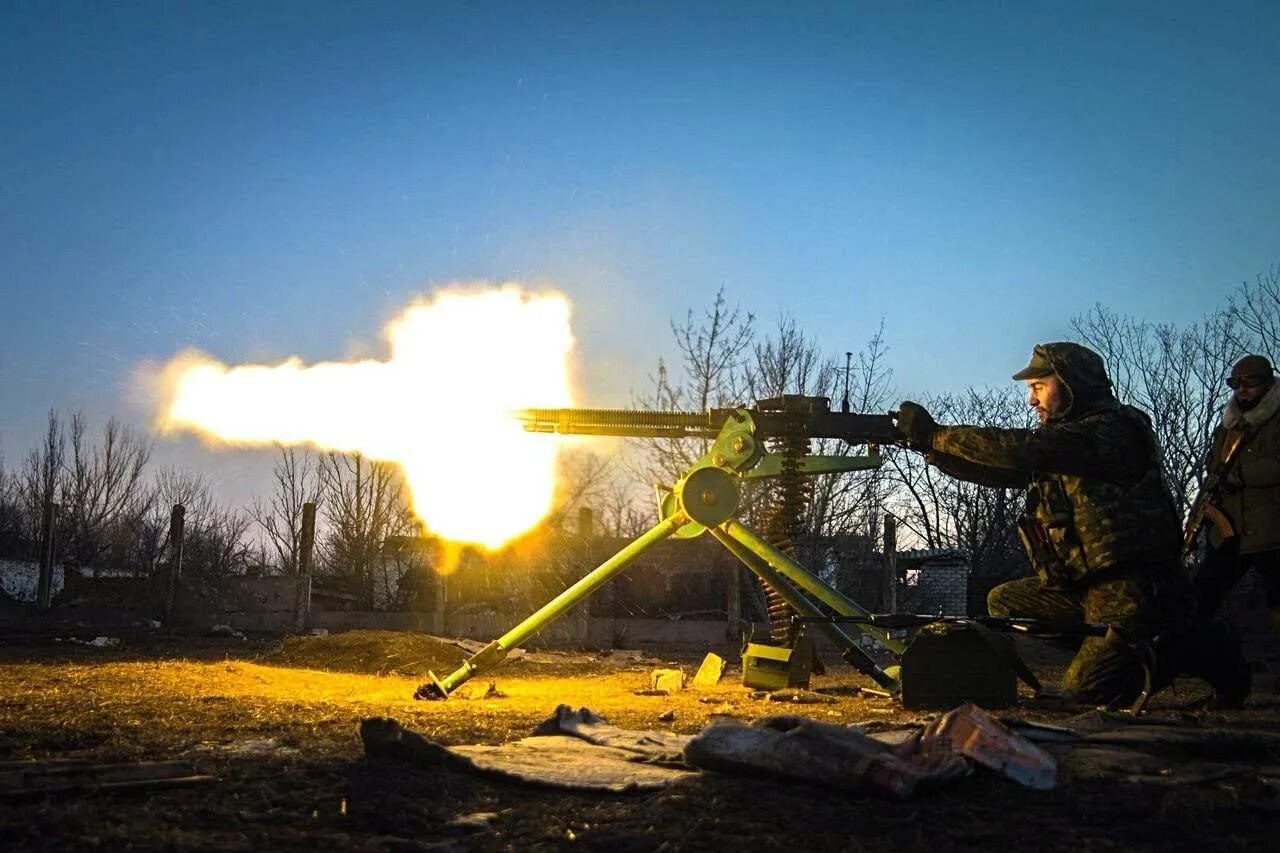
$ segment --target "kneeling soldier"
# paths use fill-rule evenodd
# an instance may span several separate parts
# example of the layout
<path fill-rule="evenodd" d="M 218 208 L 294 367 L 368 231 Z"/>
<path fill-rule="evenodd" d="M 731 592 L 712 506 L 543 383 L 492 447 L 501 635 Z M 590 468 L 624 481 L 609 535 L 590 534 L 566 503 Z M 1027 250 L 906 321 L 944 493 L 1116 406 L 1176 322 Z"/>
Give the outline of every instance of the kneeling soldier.
<path fill-rule="evenodd" d="M 921 405 L 903 402 L 898 423 L 909 447 L 927 454 L 928 461 L 953 477 L 990 486 L 1026 488 L 1026 512 L 1019 526 L 1037 576 L 1004 583 L 991 591 L 987 604 L 991 615 L 1033 618 L 1060 624 L 1101 623 L 1114 629 L 1105 637 L 1084 638 L 1064 675 L 1063 687 L 1079 701 L 1101 704 L 1130 703 L 1145 684 L 1142 657 L 1136 645 L 1158 637 L 1190 637 L 1193 609 L 1187 581 L 1180 562 L 1181 526 L 1162 476 L 1157 443 L 1147 414 L 1116 400 L 1101 357 L 1075 342 L 1036 345 L 1029 365 L 1012 378 L 1025 381 L 1041 425 L 1035 429 L 1007 429 L 972 426 L 939 426 Z M 1239 705 L 1248 693 L 1248 672 L 1233 637 L 1215 635 L 1173 645 L 1196 649 L 1191 658 L 1211 660 L 1218 666 L 1198 666 L 1194 660 L 1166 660 L 1157 677 L 1166 682 L 1181 664 L 1213 683 L 1220 705 Z M 1226 662 L 1208 654 L 1205 641 L 1229 656 Z"/>

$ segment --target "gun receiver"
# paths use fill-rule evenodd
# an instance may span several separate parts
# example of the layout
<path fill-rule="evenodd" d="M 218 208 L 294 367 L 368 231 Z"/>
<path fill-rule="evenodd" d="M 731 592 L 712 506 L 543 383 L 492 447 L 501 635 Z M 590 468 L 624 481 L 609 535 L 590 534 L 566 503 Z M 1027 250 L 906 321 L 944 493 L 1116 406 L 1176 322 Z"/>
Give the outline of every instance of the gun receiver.
<path fill-rule="evenodd" d="M 731 419 L 745 421 L 748 416 L 754 424 L 754 435 L 763 439 L 788 437 L 843 440 L 850 444 L 893 444 L 902 438 L 891 415 L 830 411 L 828 398 L 788 395 L 784 397 L 758 401 L 754 407 L 735 409 L 723 408 L 697 412 L 565 408 L 559 409 L 525 409 L 515 413 L 529 432 L 630 437 L 681 438 L 716 438 Z"/>

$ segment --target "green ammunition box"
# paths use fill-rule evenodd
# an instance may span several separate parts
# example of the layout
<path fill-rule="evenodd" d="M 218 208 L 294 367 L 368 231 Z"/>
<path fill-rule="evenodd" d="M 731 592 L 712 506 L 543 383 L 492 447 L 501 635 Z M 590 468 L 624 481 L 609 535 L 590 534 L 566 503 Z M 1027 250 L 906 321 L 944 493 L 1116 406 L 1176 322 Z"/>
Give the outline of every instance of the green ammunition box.
<path fill-rule="evenodd" d="M 950 709 L 966 702 L 972 702 L 984 708 L 1002 708 L 1015 704 L 1017 699 L 1016 652 L 1009 637 L 996 634 L 974 624 L 935 624 L 923 628 L 902 653 L 900 673 L 902 705 L 909 709 Z"/>

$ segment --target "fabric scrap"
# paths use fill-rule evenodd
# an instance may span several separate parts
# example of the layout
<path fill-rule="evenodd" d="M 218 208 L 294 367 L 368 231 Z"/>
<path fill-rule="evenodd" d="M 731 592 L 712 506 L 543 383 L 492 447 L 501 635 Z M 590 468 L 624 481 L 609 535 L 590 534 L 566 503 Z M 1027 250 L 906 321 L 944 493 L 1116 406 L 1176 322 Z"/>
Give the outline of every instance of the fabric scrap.
<path fill-rule="evenodd" d="M 920 754 L 888 746 L 855 729 L 791 715 L 767 717 L 750 726 L 730 719 L 714 723 L 690 740 L 683 753 L 687 764 L 710 771 L 769 775 L 787 779 L 797 779 L 855 791 L 870 791 L 904 799 L 912 797 L 919 788 L 943 784 L 968 774 L 969 766 L 961 756 L 952 754 Z"/>
<path fill-rule="evenodd" d="M 683 765 L 683 752 L 691 736 L 662 731 L 623 729 L 612 725 L 603 717 L 585 707 L 575 710 L 567 704 L 560 704 L 550 717 L 535 728 L 533 735 L 565 735 L 575 737 L 596 745 L 620 749 L 649 762 Z"/>
<path fill-rule="evenodd" d="M 922 730 L 916 748 L 925 756 L 961 755 L 1027 787 L 1039 790 L 1050 790 L 1056 786 L 1057 762 L 1053 756 L 1027 738 L 1008 729 L 989 713 L 972 703 L 966 703 L 941 716 Z"/>

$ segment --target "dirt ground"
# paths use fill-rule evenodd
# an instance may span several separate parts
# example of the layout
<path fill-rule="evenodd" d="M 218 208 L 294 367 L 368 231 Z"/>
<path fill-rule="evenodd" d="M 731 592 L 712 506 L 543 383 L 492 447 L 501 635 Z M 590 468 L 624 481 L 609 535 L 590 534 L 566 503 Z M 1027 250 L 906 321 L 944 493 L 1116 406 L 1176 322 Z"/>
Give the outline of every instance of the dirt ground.
<path fill-rule="evenodd" d="M 1280 826 L 1280 793 L 1273 782 L 1280 755 L 1273 743 L 1208 755 L 1139 749 L 1141 773 L 1129 761 L 1075 747 L 1054 747 L 1062 763 L 1058 790 L 1038 793 L 984 772 L 905 802 L 774 780 L 703 774 L 654 793 L 609 795 L 575 793 L 521 785 L 446 766 L 430 768 L 364 757 L 356 726 L 367 716 L 391 717 L 440 744 L 497 743 L 525 736 L 560 703 L 589 707 L 621 727 L 696 732 L 719 714 L 749 720 L 788 711 L 840 723 L 918 720 L 923 716 L 852 689 L 870 682 L 840 666 L 814 681 L 829 703 L 788 706 L 748 692 L 733 671 L 714 689 L 659 696 L 637 695 L 655 666 L 674 664 L 693 671 L 700 654 L 646 656 L 635 652 L 519 654 L 493 676 L 499 695 L 487 695 L 487 680 L 474 682 L 445 703 L 411 699 L 427 668 L 446 673 L 467 653 L 454 645 L 419 635 L 354 631 L 330 637 L 269 640 L 132 638 L 110 648 L 24 639 L 0 640 L 0 772 L 18 762 L 74 759 L 97 763 L 182 759 L 216 781 L 169 789 L 0 797 L 0 850 L 535 850 L 539 849 L 676 850 L 943 850 L 984 847 L 1062 850 L 1255 849 Z M 1180 726 L 1280 733 L 1280 697 L 1263 692 L 1239 713 L 1197 710 L 1204 689 L 1189 682 L 1156 698 L 1151 717 Z M 1069 714 L 1021 709 L 1023 717 L 1064 722 Z M 1212 761 L 1210 773 L 1182 772 L 1196 762 Z"/>

